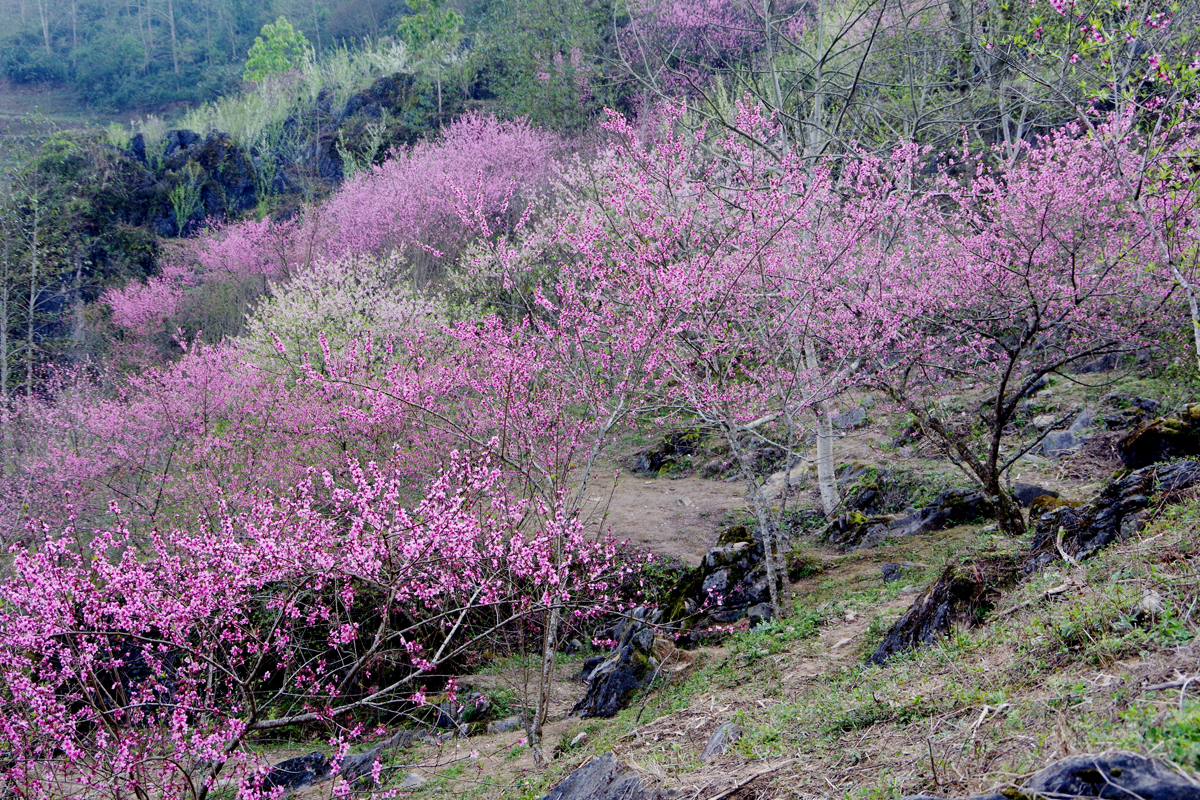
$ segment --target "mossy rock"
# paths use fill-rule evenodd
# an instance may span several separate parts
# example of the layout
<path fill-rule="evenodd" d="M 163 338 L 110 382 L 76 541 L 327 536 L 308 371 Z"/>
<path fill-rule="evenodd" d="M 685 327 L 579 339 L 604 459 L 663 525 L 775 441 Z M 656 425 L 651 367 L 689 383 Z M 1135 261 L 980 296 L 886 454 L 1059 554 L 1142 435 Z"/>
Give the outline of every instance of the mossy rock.
<path fill-rule="evenodd" d="M 1078 508 L 1085 504 L 1081 501 L 1068 500 L 1060 497 L 1056 497 L 1046 494 L 1038 497 L 1031 502 L 1030 507 L 1031 516 L 1040 516 L 1056 509 L 1065 507 L 1070 508 Z"/>
<path fill-rule="evenodd" d="M 741 524 L 728 527 L 724 530 L 719 537 L 717 542 L 717 546 L 725 546 L 742 542 L 753 545 L 755 541 L 753 534 L 748 526 Z"/>
<path fill-rule="evenodd" d="M 1183 457 L 1200 455 L 1200 404 L 1191 404 L 1179 418 L 1158 417 L 1139 426 L 1124 437 L 1116 446 L 1124 465 L 1131 470 L 1157 463 Z"/>

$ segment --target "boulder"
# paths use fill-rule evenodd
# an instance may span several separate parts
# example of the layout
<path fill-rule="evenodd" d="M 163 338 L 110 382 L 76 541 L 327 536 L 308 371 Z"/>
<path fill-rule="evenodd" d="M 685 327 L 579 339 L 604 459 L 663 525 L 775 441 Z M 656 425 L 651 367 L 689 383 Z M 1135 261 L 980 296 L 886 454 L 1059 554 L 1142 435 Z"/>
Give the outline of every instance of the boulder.
<path fill-rule="evenodd" d="M 885 470 L 877 471 L 870 469 L 838 482 L 843 486 L 842 508 L 848 512 L 858 512 L 870 516 L 899 513 L 908 510 L 913 497 L 922 484 L 917 476 L 898 470 Z M 852 475 L 848 468 L 843 468 L 847 475 Z"/>
<path fill-rule="evenodd" d="M 1112 371 L 1118 367 L 1124 354 L 1118 353 L 1110 353 L 1098 357 L 1081 365 L 1077 371 L 1080 374 L 1094 374 Z"/>
<path fill-rule="evenodd" d="M 948 566 L 934 583 L 922 593 L 904 615 L 890 629 L 869 659 L 869 663 L 882 664 L 894 655 L 934 641 L 946 633 L 956 624 L 974 625 L 979 623 L 983 614 L 992 608 L 1002 592 L 1014 583 L 1021 573 L 1022 556 L 1014 553 L 999 553 L 965 564 Z"/>
<path fill-rule="evenodd" d="M 283 789 L 288 791 L 310 785 L 329 778 L 333 773 L 333 761 L 326 755 L 318 750 L 307 755 L 286 760 L 275 765 L 263 779 L 262 790 Z M 390 738 L 361 753 L 346 755 L 339 764 L 338 774 L 352 783 L 361 781 L 369 776 L 376 761 L 386 752 L 393 749 L 407 747 L 418 741 L 437 741 L 436 737 L 422 731 L 402 730 Z"/>
<path fill-rule="evenodd" d="M 836 519 L 826 530 L 826 537 L 830 544 L 845 550 L 853 550 L 877 545 L 890 539 L 935 531 L 961 524 L 992 518 L 994 514 L 992 503 L 982 492 L 970 489 L 952 489 L 940 494 L 922 509 L 911 509 L 903 515 L 886 514 L 867 516 L 859 512 L 852 512 Z"/>
<path fill-rule="evenodd" d="M 1136 797 L 1142 800 L 1200 800 L 1200 786 L 1164 762 L 1129 752 L 1118 752 L 1106 754 L 1069 757 L 1036 773 L 1023 788 L 1025 794 L 1055 797 L 1122 799 Z"/>
<path fill-rule="evenodd" d="M 774 612 L 773 607 L 770 603 L 764 602 L 750 607 L 746 612 L 746 617 L 752 629 L 771 620 Z"/>
<path fill-rule="evenodd" d="M 1200 404 L 1192 404 L 1177 418 L 1159 417 L 1141 424 L 1119 441 L 1117 445 L 1118 454 L 1127 468 L 1134 469 L 1177 458 L 1200 455 Z"/>
<path fill-rule="evenodd" d="M 701 760 L 707 763 L 712 761 L 726 752 L 729 747 L 739 739 L 742 733 L 742 728 L 731 721 L 722 724 L 717 728 L 709 739 L 701 755 Z"/>
<path fill-rule="evenodd" d="M 868 417 L 866 409 L 861 406 L 857 406 L 854 408 L 835 415 L 831 418 L 831 422 L 834 428 L 844 430 L 857 428 L 865 423 Z"/>
<path fill-rule="evenodd" d="M 1050 765 L 1034 775 L 1020 790 L 981 796 L 968 800 L 1036 800 L 1100 798 L 1104 800 L 1200 800 L 1200 785 L 1165 762 L 1130 752 L 1114 752 L 1096 755 L 1073 756 Z M 925 794 L 903 800 L 925 800 Z"/>
<path fill-rule="evenodd" d="M 697 644 L 713 626 L 724 626 L 746 617 L 751 609 L 770 602 L 770 587 L 766 576 L 765 553 L 761 542 L 746 526 L 736 525 L 725 530 L 715 547 L 704 556 L 700 565 L 683 573 L 668 593 L 663 621 L 674 625 L 679 632 L 678 642 L 684 645 Z M 756 613 L 759 622 L 764 621 L 760 610 Z"/>
<path fill-rule="evenodd" d="M 1053 431 L 1047 434 L 1041 443 L 1043 455 L 1047 458 L 1054 459 L 1080 451 L 1083 447 L 1086 439 L 1068 430 L 1066 431 Z"/>
<path fill-rule="evenodd" d="M 1144 513 L 1150 503 L 1150 496 L 1157 492 L 1175 492 L 1200 482 L 1200 461 L 1191 460 L 1165 465 L 1154 465 L 1136 470 L 1106 486 L 1096 498 L 1082 506 L 1062 505 L 1040 516 L 1036 523 L 1031 556 L 1025 571 L 1032 571 L 1058 558 L 1060 530 L 1062 550 L 1078 560 L 1086 559 L 1102 548 L 1134 532 L 1140 527 Z"/>
<path fill-rule="evenodd" d="M 332 773 L 333 764 L 326 754 L 315 751 L 307 755 L 285 760 L 274 766 L 263 779 L 262 790 L 267 791 L 278 789 L 290 790 L 310 785 L 324 779 Z"/>
<path fill-rule="evenodd" d="M 399 111 L 409 103 L 414 95 L 415 77 L 404 74 L 380 77 L 369 87 L 350 96 L 343 107 L 342 115 L 345 119 L 357 115 L 375 118 L 381 117 L 382 110 Z"/>
<path fill-rule="evenodd" d="M 901 619 L 891 628 L 870 658 L 870 663 L 881 664 L 893 655 L 933 641 L 956 624 L 975 625 L 982 614 L 994 606 L 999 595 L 1019 578 L 1060 558 L 1061 552 L 1082 561 L 1109 544 L 1136 531 L 1154 494 L 1170 494 L 1200 484 L 1200 461 L 1192 460 L 1142 468 L 1112 482 L 1086 506 L 1065 502 L 1037 519 L 1032 549 L 1019 557 L 1012 554 L 998 554 L 970 564 L 948 566 L 935 583 L 922 592 Z"/>
<path fill-rule="evenodd" d="M 505 733 L 522 729 L 525 724 L 524 719 L 520 716 L 512 716 L 499 720 L 489 722 L 486 727 L 486 732 L 490 735 Z"/>
<path fill-rule="evenodd" d="M 403 791 L 414 791 L 421 788 L 427 783 L 427 779 L 415 773 L 408 773 L 401 781 L 398 788 Z"/>
<path fill-rule="evenodd" d="M 699 431 L 676 431 L 664 436 L 658 444 L 634 454 L 630 463 L 631 470 L 642 475 L 655 476 L 670 469 L 690 464 L 690 457 L 696 452 L 700 437 Z"/>
<path fill-rule="evenodd" d="M 897 582 L 903 579 L 910 571 L 915 570 L 926 569 L 930 565 L 910 562 L 889 562 L 881 565 L 880 575 L 884 583 L 888 583 Z"/>
<path fill-rule="evenodd" d="M 1013 484 L 1012 489 L 1012 495 L 1021 506 L 1028 507 L 1039 498 L 1046 496 L 1057 498 L 1060 496 L 1058 492 L 1033 484 L 1018 481 Z"/>
<path fill-rule="evenodd" d="M 631 620 L 625 625 L 617 644 L 612 653 L 606 657 L 589 659 L 586 663 L 581 677 L 588 683 L 588 690 L 574 707 L 572 713 L 585 717 L 609 718 L 614 716 L 626 706 L 633 693 L 650 682 L 658 666 L 658 662 L 653 655 L 655 636 L 652 626 L 661 616 L 660 610 L 647 614 L 646 609 L 636 609 Z"/>
<path fill-rule="evenodd" d="M 672 795 L 644 786 L 639 775 L 609 753 L 589 761 L 576 769 L 546 795 L 544 800 L 664 800 Z"/>
<path fill-rule="evenodd" d="M 182 150 L 187 150 L 201 141 L 202 137 L 194 131 L 186 129 L 173 129 L 166 132 L 163 158 L 170 159 Z"/>

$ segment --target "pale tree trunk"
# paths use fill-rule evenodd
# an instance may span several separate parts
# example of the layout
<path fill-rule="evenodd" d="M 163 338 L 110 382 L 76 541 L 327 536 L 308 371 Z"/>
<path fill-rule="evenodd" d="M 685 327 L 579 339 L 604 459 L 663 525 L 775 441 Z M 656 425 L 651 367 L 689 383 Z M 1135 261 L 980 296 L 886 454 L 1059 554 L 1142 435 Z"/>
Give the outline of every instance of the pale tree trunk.
<path fill-rule="evenodd" d="M 48 55 L 53 53 L 49 29 L 49 17 L 48 4 L 47 0 L 39 0 L 38 5 L 39 14 L 45 49 Z"/>
<path fill-rule="evenodd" d="M 320 27 L 319 21 L 318 8 L 316 0 L 311 0 L 314 30 L 317 43 L 317 53 L 319 57 L 322 53 L 322 47 Z M 367 6 L 372 6 L 369 2 Z M 374 13 L 372 8 L 372 15 Z"/>
<path fill-rule="evenodd" d="M 167 0 L 167 4 L 169 29 L 171 40 L 171 48 L 174 74 L 177 76 L 180 74 L 177 37 L 173 0 Z"/>
<path fill-rule="evenodd" d="M 36 312 L 40 263 L 40 203 L 35 195 L 32 208 L 32 235 L 30 253 L 29 295 L 27 313 L 27 330 L 25 346 L 25 394 L 27 398 L 32 396 L 35 348 L 34 343 L 36 327 Z"/>
<path fill-rule="evenodd" d="M 834 513 L 840 503 L 840 499 L 837 486 L 833 452 L 834 435 L 831 416 L 827 413 L 824 403 L 818 402 L 813 404 L 816 427 L 816 466 L 818 487 L 821 500 L 823 513 L 828 517 Z M 811 339 L 805 339 L 805 356 L 807 369 L 815 373 L 818 368 L 815 347 Z"/>

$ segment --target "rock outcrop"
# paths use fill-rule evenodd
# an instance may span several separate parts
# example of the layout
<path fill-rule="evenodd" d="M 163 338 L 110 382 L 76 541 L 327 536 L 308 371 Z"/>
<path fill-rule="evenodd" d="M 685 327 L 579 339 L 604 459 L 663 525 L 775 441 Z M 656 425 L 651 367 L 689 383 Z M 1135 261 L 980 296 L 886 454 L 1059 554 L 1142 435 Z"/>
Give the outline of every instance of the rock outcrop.
<path fill-rule="evenodd" d="M 724 627 L 752 615 L 756 623 L 770 618 L 770 605 L 764 613 L 762 606 L 770 602 L 770 587 L 766 572 L 763 543 L 744 525 L 736 525 L 725 530 L 715 547 L 704 556 L 699 566 L 684 573 L 668 594 L 663 621 L 676 627 L 681 645 L 695 644 L 713 627 Z"/>
<path fill-rule="evenodd" d="M 994 605 L 999 595 L 1024 575 L 1046 566 L 1065 555 L 1076 560 L 1084 560 L 1110 544 L 1135 532 L 1141 525 L 1153 495 L 1169 496 L 1200 483 L 1200 461 L 1190 460 L 1142 468 L 1112 482 L 1092 501 L 1084 505 L 1062 504 L 1038 518 L 1031 550 L 1027 553 L 990 556 L 972 563 L 948 567 L 933 585 L 926 589 L 888 633 L 868 660 L 880 665 L 893 655 L 933 641 L 956 624 L 972 625 Z"/>
<path fill-rule="evenodd" d="M 690 457 L 696 453 L 701 434 L 697 431 L 676 431 L 666 435 L 653 447 L 635 453 L 630 462 L 631 470 L 642 475 L 653 476 L 690 465 Z"/>
<path fill-rule="evenodd" d="M 891 539 L 935 531 L 960 524 L 993 518 L 994 512 L 991 501 L 981 492 L 969 489 L 952 489 L 941 493 L 922 509 L 910 509 L 901 514 L 878 514 L 869 516 L 858 511 L 853 511 L 838 518 L 827 528 L 826 536 L 830 544 L 848 551 L 874 546 Z"/>
<path fill-rule="evenodd" d="M 672 795 L 645 786 L 640 776 L 609 753 L 591 760 L 576 769 L 545 796 L 544 800 L 665 800 Z"/>
<path fill-rule="evenodd" d="M 965 564 L 948 566 L 934 583 L 921 594 L 900 620 L 893 625 L 869 659 L 870 663 L 881 664 L 894 655 L 932 642 L 949 631 L 955 624 L 970 626 L 978 623 L 984 614 L 992 608 L 1005 589 L 1014 584 L 1020 575 L 1024 556 L 1017 553 L 1000 553 Z"/>
<path fill-rule="evenodd" d="M 633 611 L 630 619 L 618 623 L 617 630 L 612 633 L 617 643 L 610 655 L 593 657 L 585 662 L 581 677 L 588 685 L 588 691 L 573 708 L 572 713 L 585 717 L 611 718 L 625 708 L 633 694 L 652 680 L 660 662 L 654 655 L 656 633 L 652 626 L 662 619 L 662 610 L 648 611 L 642 607 Z"/>
<path fill-rule="evenodd" d="M 1158 417 L 1140 425 L 1120 440 L 1117 446 L 1118 454 L 1127 468 L 1135 469 L 1176 458 L 1200 456 L 1200 404 L 1192 404 L 1178 417 Z"/>
<path fill-rule="evenodd" d="M 1128 752 L 1115 752 L 1107 754 L 1074 756 L 1055 763 L 1038 772 L 1019 790 L 973 797 L 965 800 L 1082 800 L 1086 798 L 1109 800 L 1200 800 L 1200 785 L 1165 762 Z M 933 800 L 925 795 L 917 795 L 902 800 Z"/>
<path fill-rule="evenodd" d="M 1083 560 L 1108 545 L 1135 532 L 1141 525 L 1153 494 L 1177 492 L 1200 482 L 1200 461 L 1181 461 L 1173 464 L 1144 467 L 1112 482 L 1095 498 L 1087 504 L 1076 507 L 1065 505 L 1052 509 L 1037 519 L 1031 556 L 1024 570 L 1030 572 L 1047 564 L 1059 557 L 1059 549 L 1076 559 Z"/>

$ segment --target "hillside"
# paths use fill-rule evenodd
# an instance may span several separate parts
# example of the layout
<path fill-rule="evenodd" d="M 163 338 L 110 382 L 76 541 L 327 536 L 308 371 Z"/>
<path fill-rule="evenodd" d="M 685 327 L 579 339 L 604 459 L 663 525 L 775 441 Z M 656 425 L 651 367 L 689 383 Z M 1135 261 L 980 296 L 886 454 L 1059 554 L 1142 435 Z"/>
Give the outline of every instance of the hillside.
<path fill-rule="evenodd" d="M 578 677 L 591 648 L 559 660 L 560 687 L 545 737 L 556 756 L 547 771 L 534 767 L 523 730 L 485 734 L 483 722 L 472 722 L 461 739 L 448 730 L 437 741 L 392 750 L 384 762 L 396 785 L 414 786 L 413 797 L 538 798 L 582 764 L 610 753 L 630 768 L 645 788 L 701 798 L 964 796 L 1013 791 L 1048 763 L 1077 754 L 1129 750 L 1158 756 L 1195 775 L 1197 709 L 1187 687 L 1195 660 L 1196 502 L 1193 491 L 1155 496 L 1139 533 L 1081 562 L 1059 559 L 988 596 L 977 617 L 928 644 L 879 666 L 866 663 L 888 629 L 946 569 L 969 573 L 999 554 L 1028 550 L 1029 541 L 1009 541 L 984 521 L 846 551 L 807 535 L 796 543 L 806 576 L 792 583 L 796 606 L 791 617 L 746 629 L 744 620 L 711 644 L 680 648 L 661 639 L 662 667 L 613 719 L 581 718 L 569 711 L 588 690 Z M 1031 459 L 1021 477 L 1051 486 L 1071 498 L 1093 495 L 1111 472 L 1116 436 L 1097 432 L 1088 450 L 1053 462 Z M 484 722 L 519 710 L 523 666 L 511 663 L 463 677 L 461 686 L 507 703 L 487 710 Z M 707 480 L 677 475 L 638 480 L 623 502 L 655 515 L 674 513 L 681 490 L 697 494 Z M 876 473 L 937 469 L 937 458 L 886 456 L 869 434 L 846 433 L 845 443 Z M 708 549 L 716 539 L 686 521 L 695 554 Z M 1123 377 L 1104 387 L 1116 393 L 1148 385 Z M 317 784 L 296 796 L 325 797 L 330 787 Z M 300 752 L 286 747 L 270 750 L 277 760 Z M 1088 397 L 1068 388 L 1066 405 Z M 706 753 L 711 741 L 727 741 L 718 753 Z M 731 728 L 735 735 L 714 740 L 714 733 Z M 730 508 L 726 520 L 747 513 Z"/>

